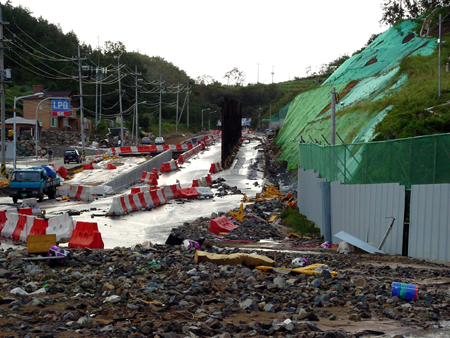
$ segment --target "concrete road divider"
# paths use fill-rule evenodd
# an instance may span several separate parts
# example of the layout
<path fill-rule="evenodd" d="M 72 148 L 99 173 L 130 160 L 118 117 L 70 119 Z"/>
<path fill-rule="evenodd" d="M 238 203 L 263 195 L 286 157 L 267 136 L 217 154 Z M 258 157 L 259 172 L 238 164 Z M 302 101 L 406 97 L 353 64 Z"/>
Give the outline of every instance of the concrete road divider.
<path fill-rule="evenodd" d="M 85 222 L 77 221 L 75 228 L 69 241 L 69 248 L 83 248 L 100 249 L 104 249 L 104 243 L 102 239 L 101 233 L 99 232 L 97 223 L 91 222 Z"/>

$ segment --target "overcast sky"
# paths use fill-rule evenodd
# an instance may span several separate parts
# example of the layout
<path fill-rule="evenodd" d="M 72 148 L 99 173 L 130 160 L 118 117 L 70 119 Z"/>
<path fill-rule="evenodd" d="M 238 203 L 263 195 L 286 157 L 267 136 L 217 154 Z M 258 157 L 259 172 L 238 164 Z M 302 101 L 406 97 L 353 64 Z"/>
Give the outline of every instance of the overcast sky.
<path fill-rule="evenodd" d="M 229 0 L 225 1 L 205 0 L 133 0 L 121 1 L 79 0 L 70 2 L 58 0 L 11 0 L 13 6 L 21 6 L 29 9 L 35 17 L 42 17 L 51 23 L 59 24 L 64 34 L 73 31 L 81 41 L 94 47 L 103 46 L 105 41 L 123 42 L 128 52 L 136 51 L 149 56 L 160 56 L 186 72 L 192 78 L 208 75 L 225 84 L 224 74 L 236 67 L 246 74 L 246 83 L 263 83 L 280 82 L 306 75 L 305 70 L 310 66 L 313 71 L 318 71 L 321 65 L 328 63 L 345 54 L 351 54 L 365 45 L 371 35 L 385 31 L 388 27 L 380 25 L 382 0 L 324 0 L 320 1 L 302 0 Z"/>

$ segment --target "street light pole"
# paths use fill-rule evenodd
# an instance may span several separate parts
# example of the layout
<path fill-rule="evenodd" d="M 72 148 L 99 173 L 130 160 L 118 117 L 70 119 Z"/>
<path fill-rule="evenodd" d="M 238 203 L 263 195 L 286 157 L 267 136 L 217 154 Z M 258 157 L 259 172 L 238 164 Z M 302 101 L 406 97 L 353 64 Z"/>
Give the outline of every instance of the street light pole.
<path fill-rule="evenodd" d="M 16 102 L 21 99 L 26 98 L 37 96 L 40 96 L 44 94 L 43 92 L 39 92 L 31 95 L 29 95 L 18 97 L 14 97 L 13 112 L 13 132 L 14 130 L 13 138 L 14 142 L 13 143 L 13 169 L 16 169 L 16 156 L 17 148 L 16 150 L 17 145 L 16 144 L 17 140 L 16 121 Z"/>
<path fill-rule="evenodd" d="M 121 87 L 120 68 L 120 58 L 122 54 L 121 53 L 118 57 L 118 74 L 119 92 L 119 103 L 121 127 L 121 146 L 124 146 L 124 139 L 123 122 L 122 103 L 122 94 Z"/>
<path fill-rule="evenodd" d="M 201 124 L 202 128 L 202 130 L 204 126 L 203 121 L 203 111 L 210 110 L 210 108 L 205 108 L 207 109 L 202 109 L 202 126 Z"/>
<path fill-rule="evenodd" d="M 67 97 L 47 97 L 40 101 L 36 107 L 36 112 L 35 116 L 36 120 L 35 131 L 35 154 L 37 160 L 38 154 L 38 111 L 39 107 L 43 102 L 51 99 L 60 100 L 67 100 Z M 84 141 L 82 136 L 82 149 L 84 152 Z M 83 126 L 83 121 L 81 121 L 81 125 Z"/>
<path fill-rule="evenodd" d="M 160 80 L 159 84 L 160 88 L 159 94 L 159 132 L 158 136 L 161 137 L 161 119 L 162 101 L 162 75 L 160 75 Z"/>
<path fill-rule="evenodd" d="M 210 115 L 218 111 L 212 111 L 214 112 L 210 112 L 208 116 L 208 123 L 209 131 L 211 129 L 210 126 Z"/>

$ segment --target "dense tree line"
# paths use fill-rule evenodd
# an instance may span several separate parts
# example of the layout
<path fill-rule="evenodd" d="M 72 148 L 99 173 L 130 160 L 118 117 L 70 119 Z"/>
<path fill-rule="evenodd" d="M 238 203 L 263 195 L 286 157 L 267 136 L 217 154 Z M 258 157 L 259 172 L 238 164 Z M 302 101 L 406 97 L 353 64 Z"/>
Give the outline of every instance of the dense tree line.
<path fill-rule="evenodd" d="M 382 4 L 383 15 L 380 21 L 382 23 L 393 25 L 400 20 L 407 19 L 416 19 L 431 9 L 442 7 L 450 6 L 450 0 L 388 0 Z"/>

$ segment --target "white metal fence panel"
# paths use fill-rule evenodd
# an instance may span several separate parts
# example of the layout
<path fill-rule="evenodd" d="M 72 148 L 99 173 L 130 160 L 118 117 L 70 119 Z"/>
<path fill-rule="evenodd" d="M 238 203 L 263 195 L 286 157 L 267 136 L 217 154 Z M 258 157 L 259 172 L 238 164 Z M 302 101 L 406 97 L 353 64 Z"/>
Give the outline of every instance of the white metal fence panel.
<path fill-rule="evenodd" d="M 321 187 L 321 183 L 326 181 L 327 179 L 319 178 L 317 173 L 312 170 L 304 170 L 300 168 L 298 171 L 298 182 L 297 203 L 300 213 L 306 216 L 311 221 L 315 223 L 317 227 L 321 229 L 321 234 L 324 231 L 323 226 L 324 224 L 322 212 L 323 204 Z"/>
<path fill-rule="evenodd" d="M 450 248 L 448 243 L 450 242 L 450 231 L 449 227 L 450 223 L 450 184 L 434 184 L 430 185 L 413 185 L 411 189 L 410 216 L 408 255 L 417 258 L 423 258 L 446 261 L 450 261 Z"/>
<path fill-rule="evenodd" d="M 368 243 L 373 243 L 378 248 L 394 218 L 395 220 L 392 229 L 387 238 L 381 250 L 389 254 L 402 254 L 403 233 L 405 198 L 405 187 L 396 183 L 356 185 L 348 184 L 343 185 L 338 181 L 330 183 L 331 197 L 331 230 L 333 236 L 342 230 Z M 337 237 L 333 237 L 335 241 Z"/>

